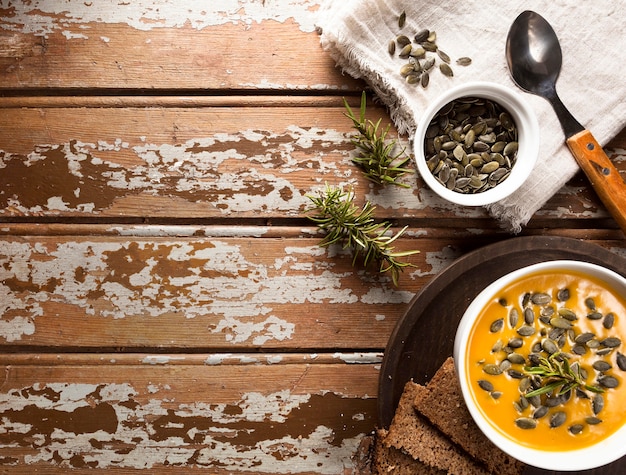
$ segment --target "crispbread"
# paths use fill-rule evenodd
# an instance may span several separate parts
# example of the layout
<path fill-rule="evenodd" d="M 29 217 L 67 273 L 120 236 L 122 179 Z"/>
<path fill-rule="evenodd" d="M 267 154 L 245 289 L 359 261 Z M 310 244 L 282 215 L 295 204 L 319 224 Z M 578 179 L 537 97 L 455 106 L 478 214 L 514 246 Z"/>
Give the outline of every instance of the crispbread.
<path fill-rule="evenodd" d="M 425 390 L 419 392 L 414 399 L 414 408 L 431 422 L 435 426 L 449 436 L 451 440 L 460 446 L 469 454 L 477 460 L 481 461 L 491 472 L 500 475 L 516 475 L 522 473 L 524 464 L 511 457 L 496 447 L 482 432 L 472 418 L 465 404 L 456 373 L 453 358 L 449 357 L 442 365 L 427 385 Z"/>
<path fill-rule="evenodd" d="M 373 474 L 380 475 L 440 475 L 445 474 L 445 472 L 426 465 L 419 461 L 414 459 L 409 455 L 402 451 L 392 446 L 386 446 L 385 441 L 387 434 L 386 430 L 381 429 L 377 431 L 373 457 L 374 462 L 372 468 Z"/>
<path fill-rule="evenodd" d="M 429 423 L 414 410 L 414 400 L 427 389 L 409 380 L 405 387 L 388 433 L 383 440 L 384 445 L 401 450 L 410 455 L 413 459 L 418 460 L 427 465 L 438 469 L 440 473 L 445 472 L 455 475 L 484 475 L 488 473 L 476 463 L 437 429 Z"/>

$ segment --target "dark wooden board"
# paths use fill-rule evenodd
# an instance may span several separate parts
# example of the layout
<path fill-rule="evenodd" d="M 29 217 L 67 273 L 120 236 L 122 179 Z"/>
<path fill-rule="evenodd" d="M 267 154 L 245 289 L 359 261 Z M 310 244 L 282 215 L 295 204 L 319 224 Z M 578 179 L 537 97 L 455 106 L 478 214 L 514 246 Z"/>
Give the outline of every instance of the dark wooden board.
<path fill-rule="evenodd" d="M 387 345 L 381 371 L 378 398 L 378 418 L 380 427 L 388 428 L 406 382 L 412 379 L 419 384 L 427 383 L 447 357 L 452 355 L 454 338 L 458 324 L 467 307 L 483 288 L 496 279 L 516 269 L 544 261 L 561 259 L 580 260 L 602 265 L 626 276 L 626 259 L 594 244 L 569 238 L 534 236 L 514 238 L 483 247 L 456 260 L 416 294 L 405 313 L 394 329 Z M 626 457 L 599 469 L 575 473 L 612 475 L 626 473 Z M 551 474 L 558 473 L 528 467 L 527 474 Z"/>

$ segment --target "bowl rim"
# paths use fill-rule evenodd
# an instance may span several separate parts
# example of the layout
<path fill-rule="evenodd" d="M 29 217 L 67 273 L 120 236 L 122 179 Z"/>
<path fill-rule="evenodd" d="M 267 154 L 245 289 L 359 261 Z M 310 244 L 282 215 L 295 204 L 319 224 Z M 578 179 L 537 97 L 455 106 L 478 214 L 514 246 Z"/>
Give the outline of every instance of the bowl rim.
<path fill-rule="evenodd" d="M 520 187 L 529 176 L 537 160 L 540 142 L 540 130 L 535 113 L 527 101 L 523 101 L 520 94 L 510 88 L 500 84 L 486 81 L 474 81 L 455 86 L 438 96 L 426 109 L 418 123 L 413 142 L 414 159 L 419 173 L 431 190 L 443 198 L 453 203 L 468 206 L 478 206 L 490 204 L 502 200 Z M 525 166 L 513 166 L 510 175 L 505 182 L 500 185 L 480 193 L 472 194 L 463 194 L 448 189 L 437 181 L 428 168 L 423 148 L 423 139 L 430 123 L 439 110 L 454 99 L 469 96 L 474 96 L 494 100 L 506 108 L 513 118 L 523 139 L 523 150 L 518 155 L 518 164 L 521 158 Z"/>
<path fill-rule="evenodd" d="M 605 267 L 583 261 L 561 259 L 542 262 L 515 270 L 497 279 L 478 294 L 465 311 L 458 326 L 454 342 L 454 358 L 457 375 L 465 403 L 473 419 L 484 434 L 499 448 L 513 457 L 529 465 L 547 470 L 570 471 L 577 471 L 597 468 L 610 463 L 626 455 L 626 446 L 623 442 L 626 438 L 626 423 L 612 434 L 592 445 L 570 451 L 545 451 L 516 444 L 514 440 L 500 433 L 484 418 L 474 403 L 465 372 L 463 371 L 466 361 L 464 357 L 468 341 L 468 335 L 473 325 L 475 315 L 500 289 L 504 285 L 518 278 L 533 272 L 553 269 L 578 271 L 592 275 L 606 282 L 611 288 L 622 296 L 626 296 L 626 277 Z M 603 450 L 597 450 L 600 444 Z"/>

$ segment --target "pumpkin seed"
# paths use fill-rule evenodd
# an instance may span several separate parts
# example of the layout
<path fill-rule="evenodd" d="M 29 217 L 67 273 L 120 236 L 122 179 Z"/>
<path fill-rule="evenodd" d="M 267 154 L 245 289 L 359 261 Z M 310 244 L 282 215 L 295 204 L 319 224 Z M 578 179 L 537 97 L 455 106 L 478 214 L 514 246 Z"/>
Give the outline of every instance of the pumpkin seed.
<path fill-rule="evenodd" d="M 507 357 L 508 361 L 509 361 L 514 364 L 525 364 L 526 360 L 525 360 L 524 356 L 518 353 L 510 353 Z"/>
<path fill-rule="evenodd" d="M 440 70 L 445 76 L 449 77 L 453 77 L 453 71 L 451 67 L 446 63 L 443 63 L 439 65 Z"/>
<path fill-rule="evenodd" d="M 602 387 L 611 389 L 615 388 L 619 386 L 619 381 L 615 377 L 607 375 L 603 375 L 598 378 L 598 382 Z"/>
<path fill-rule="evenodd" d="M 526 324 L 531 325 L 533 324 L 535 319 L 535 315 L 533 309 L 529 307 L 528 307 L 524 309 L 524 320 Z"/>
<path fill-rule="evenodd" d="M 575 312 L 565 307 L 561 307 L 563 308 L 559 308 L 557 312 L 559 316 L 568 320 L 573 321 L 577 320 L 578 318 Z"/>
<path fill-rule="evenodd" d="M 406 21 L 406 13 L 404 10 L 400 15 L 398 19 L 398 26 L 401 30 L 404 26 Z"/>
<path fill-rule="evenodd" d="M 545 406 L 538 406 L 540 407 L 536 408 L 532 415 L 533 419 L 539 419 L 543 417 L 548 414 L 549 410 L 549 408 Z"/>
<path fill-rule="evenodd" d="M 603 421 L 597 417 L 593 416 L 589 416 L 585 418 L 585 422 L 590 425 L 596 425 L 601 423 Z"/>
<path fill-rule="evenodd" d="M 395 54 L 396 50 L 396 42 L 392 40 L 391 40 L 388 45 L 388 51 L 391 56 L 392 56 Z"/>
<path fill-rule="evenodd" d="M 472 62 L 471 58 L 467 57 L 461 57 L 456 60 L 456 63 L 461 66 L 469 66 Z"/>
<path fill-rule="evenodd" d="M 615 337 L 608 337 L 600 342 L 601 345 L 605 347 L 614 348 L 618 347 L 621 345 L 621 341 L 619 338 Z"/>
<path fill-rule="evenodd" d="M 604 328 L 609 329 L 613 327 L 615 319 L 615 314 L 612 312 L 606 314 L 603 320 L 603 324 Z"/>
<path fill-rule="evenodd" d="M 479 387 L 484 390 L 488 392 L 492 392 L 494 390 L 494 386 L 493 385 L 490 381 L 484 380 L 479 380 L 478 383 Z"/>
<path fill-rule="evenodd" d="M 504 326 L 504 320 L 502 318 L 495 320 L 490 326 L 490 332 L 495 333 L 496 333 L 502 330 Z"/>
<path fill-rule="evenodd" d="M 564 302 L 570 299 L 570 293 L 569 289 L 565 288 L 564 289 L 560 289 L 557 293 L 557 300 L 561 302 Z"/>
<path fill-rule="evenodd" d="M 486 374 L 493 375 L 498 375 L 502 374 L 502 370 L 498 365 L 492 364 L 486 364 L 483 366 L 483 370 Z"/>
<path fill-rule="evenodd" d="M 583 431 L 584 427 L 582 424 L 575 424 L 571 426 L 568 429 L 571 434 L 575 435 L 579 434 Z"/>
<path fill-rule="evenodd" d="M 557 345 L 553 340 L 549 339 L 544 339 L 542 342 L 542 347 L 547 353 L 552 354 L 556 353 L 560 350 L 559 349 Z"/>
<path fill-rule="evenodd" d="M 596 310 L 596 306 L 594 298 L 588 297 L 585 299 L 585 304 L 587 308 L 593 311 Z"/>
<path fill-rule="evenodd" d="M 595 337 L 595 334 L 590 332 L 586 332 L 577 336 L 574 341 L 577 343 L 584 344 L 591 340 Z"/>
<path fill-rule="evenodd" d="M 595 370 L 601 372 L 605 372 L 611 369 L 612 366 L 607 362 L 603 360 L 598 360 L 593 363 L 592 366 Z"/>
<path fill-rule="evenodd" d="M 593 412 L 596 416 L 603 410 L 604 406 L 604 399 L 602 395 L 598 393 L 599 394 L 595 394 L 592 400 L 592 408 Z"/>
<path fill-rule="evenodd" d="M 420 31 L 414 36 L 414 41 L 417 43 L 421 43 L 427 40 L 430 34 L 430 32 L 428 29 L 424 29 Z"/>
<path fill-rule="evenodd" d="M 546 305 L 550 303 L 552 299 L 550 295 L 546 293 L 534 293 L 531 297 L 531 302 L 536 305 Z"/>
<path fill-rule="evenodd" d="M 617 364 L 620 370 L 625 371 L 626 371 L 626 356 L 619 352 L 618 351 L 616 359 L 617 363 Z"/>
<path fill-rule="evenodd" d="M 516 327 L 519 317 L 519 311 L 514 307 L 510 310 L 509 315 L 509 323 L 512 328 Z"/>
<path fill-rule="evenodd" d="M 444 63 L 450 63 L 451 60 L 448 54 L 447 54 L 443 51 L 441 49 L 437 49 L 437 54 L 442 61 L 444 61 Z"/>
<path fill-rule="evenodd" d="M 530 336 L 534 334 L 535 334 L 536 330 L 533 326 L 526 325 L 522 325 L 516 332 L 522 336 Z"/>
<path fill-rule="evenodd" d="M 566 420 L 566 413 L 562 411 L 558 411 L 558 412 L 553 413 L 551 417 L 550 418 L 550 423 L 549 423 L 551 428 L 556 428 L 562 425 Z"/>
<path fill-rule="evenodd" d="M 550 319 L 550 323 L 554 328 L 568 329 L 572 327 L 572 325 L 570 321 L 564 318 L 560 317 L 555 317 Z"/>
<path fill-rule="evenodd" d="M 408 44 L 404 45 L 399 53 L 399 57 L 404 58 L 408 58 L 408 57 L 412 50 L 412 46 L 411 44 Z"/>
<path fill-rule="evenodd" d="M 535 419 L 526 417 L 520 417 L 515 420 L 515 423 L 519 428 L 527 430 L 528 429 L 532 429 L 536 428 L 537 424 L 537 422 Z"/>

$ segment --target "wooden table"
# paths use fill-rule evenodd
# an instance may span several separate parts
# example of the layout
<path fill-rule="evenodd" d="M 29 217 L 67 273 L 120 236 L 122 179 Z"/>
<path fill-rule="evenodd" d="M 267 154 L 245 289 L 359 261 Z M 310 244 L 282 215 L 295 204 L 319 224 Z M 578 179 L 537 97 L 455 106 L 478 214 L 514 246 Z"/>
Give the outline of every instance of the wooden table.
<path fill-rule="evenodd" d="M 375 429 L 378 377 L 386 341 L 414 294 L 457 257 L 487 244 L 513 238 L 482 210 L 454 207 L 436 198 L 415 175 L 404 178 L 411 188 L 380 188 L 368 182 L 352 164 L 351 123 L 344 117 L 343 96 L 356 107 L 364 84 L 342 74 L 320 46 L 314 23 L 317 0 L 198 2 L 9 2 L 0 5 L 0 360 L 4 369 L 0 389 L 0 470 L 4 473 L 130 471 L 140 470 L 178 473 L 182 467 L 219 473 L 354 473 L 352 457 L 362 437 Z M 322 235 L 305 216 L 308 196 L 325 185 L 353 185 L 359 204 L 367 198 L 377 205 L 377 216 L 410 228 L 397 247 L 420 250 L 394 288 L 388 276 L 352 267 L 349 253 L 317 246 Z M 567 236 L 592 242 L 625 256 L 626 240 L 582 176 L 577 176 L 536 214 L 521 235 Z M 626 177 L 626 130 L 606 150 Z M 369 103 L 370 118 L 389 120 L 385 109 Z"/>

